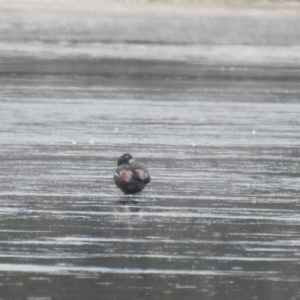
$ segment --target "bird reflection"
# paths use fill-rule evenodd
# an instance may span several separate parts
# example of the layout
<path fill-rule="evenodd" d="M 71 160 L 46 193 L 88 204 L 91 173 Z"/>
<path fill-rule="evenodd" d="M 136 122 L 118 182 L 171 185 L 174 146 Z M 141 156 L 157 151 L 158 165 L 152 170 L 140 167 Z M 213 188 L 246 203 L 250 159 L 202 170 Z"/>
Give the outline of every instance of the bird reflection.
<path fill-rule="evenodd" d="M 118 210 L 118 211 L 126 213 L 132 212 L 133 213 L 139 212 L 144 209 L 143 208 L 144 205 L 142 204 L 138 201 L 132 199 L 136 199 L 136 197 L 121 196 L 119 200 L 119 201 L 116 202 L 116 206 Z"/>

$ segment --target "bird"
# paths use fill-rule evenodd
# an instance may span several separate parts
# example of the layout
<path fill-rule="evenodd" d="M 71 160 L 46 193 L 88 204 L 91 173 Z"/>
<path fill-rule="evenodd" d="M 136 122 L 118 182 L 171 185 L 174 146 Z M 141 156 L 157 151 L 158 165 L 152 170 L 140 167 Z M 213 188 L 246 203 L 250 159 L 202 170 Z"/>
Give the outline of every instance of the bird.
<path fill-rule="evenodd" d="M 143 164 L 134 162 L 134 159 L 132 155 L 128 153 L 125 153 L 118 159 L 117 164 L 117 168 L 114 174 L 114 181 L 118 188 L 125 194 L 135 194 L 140 192 L 144 189 L 145 185 L 149 183 L 151 180 L 150 176 L 146 168 Z"/>

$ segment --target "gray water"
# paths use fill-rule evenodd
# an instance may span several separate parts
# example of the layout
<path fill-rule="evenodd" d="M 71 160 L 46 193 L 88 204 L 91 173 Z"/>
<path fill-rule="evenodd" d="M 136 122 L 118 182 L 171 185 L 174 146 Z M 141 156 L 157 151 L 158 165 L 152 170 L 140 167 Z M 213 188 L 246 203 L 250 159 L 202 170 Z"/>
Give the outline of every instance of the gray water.
<path fill-rule="evenodd" d="M 73 76 L 1 76 L 0 142 L 1 146 L 1 175 L 0 210 L 1 217 L 0 262 L 1 299 L 183 299 L 290 299 L 299 299 L 300 214 L 299 209 L 299 83 L 290 81 L 275 82 L 215 80 L 141 79 Z M 148 166 L 153 180 L 140 195 L 125 198 L 115 186 L 112 179 L 117 157 L 127 151 Z"/>
<path fill-rule="evenodd" d="M 271 300 L 300 299 L 300 217 L 299 202 L 300 48 L 299 44 L 300 12 L 298 5 L 256 8 L 144 5 L 111 6 L 83 1 L 49 1 L 43 2 L 0 2 L 0 300 L 146 299 Z M 115 187 L 113 179 L 117 158 L 127 151 L 147 166 L 153 180 L 140 195 L 126 197 Z"/>

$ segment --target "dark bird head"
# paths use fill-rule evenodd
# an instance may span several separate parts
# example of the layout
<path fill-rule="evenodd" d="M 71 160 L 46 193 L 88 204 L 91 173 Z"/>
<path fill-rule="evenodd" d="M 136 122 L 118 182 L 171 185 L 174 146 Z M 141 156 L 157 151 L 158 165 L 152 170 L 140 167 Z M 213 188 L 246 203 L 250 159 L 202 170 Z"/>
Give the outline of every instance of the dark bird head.
<path fill-rule="evenodd" d="M 118 165 L 119 166 L 125 163 L 126 164 L 130 164 L 134 162 L 134 159 L 130 154 L 126 153 L 124 154 L 119 158 L 117 163 Z"/>

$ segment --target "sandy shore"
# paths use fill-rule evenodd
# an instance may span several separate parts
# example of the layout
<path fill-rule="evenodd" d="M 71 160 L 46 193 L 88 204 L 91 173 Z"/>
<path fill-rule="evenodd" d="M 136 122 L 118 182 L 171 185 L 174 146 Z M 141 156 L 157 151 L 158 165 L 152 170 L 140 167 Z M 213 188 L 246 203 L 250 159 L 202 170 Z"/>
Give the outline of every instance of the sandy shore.
<path fill-rule="evenodd" d="M 182 62 L 192 65 L 217 65 L 221 67 L 234 66 L 265 66 L 294 68 L 300 65 L 300 5 L 295 4 L 259 5 L 254 6 L 240 5 L 211 5 L 179 4 L 175 5 L 165 4 L 138 4 L 98 3 L 90 1 L 77 2 L 69 1 L 53 1 L 42 3 L 31 1 L 17 1 L 11 2 L 0 2 L 0 70 L 1 74 L 14 73 L 48 73 L 101 74 L 110 74 L 114 67 L 111 61 L 127 60 L 127 64 L 133 65 L 130 69 L 140 72 L 139 61 L 149 62 L 158 61 L 173 65 L 177 72 L 182 73 Z M 121 71 L 124 63 L 118 64 Z M 150 65 L 143 69 L 147 73 Z"/>
<path fill-rule="evenodd" d="M 64 2 L 36 3 L 16 1 L 12 3 L 0 2 L 0 34 L 2 42 L 18 42 L 41 41 L 49 43 L 55 42 L 118 43 L 175 44 L 228 45 L 298 45 L 300 38 L 300 5 L 288 6 L 290 5 L 264 7 L 193 5 L 164 5 L 152 4 L 136 5 L 112 4 L 106 5 L 87 2 L 80 3 L 72 2 L 68 4 Z"/>

